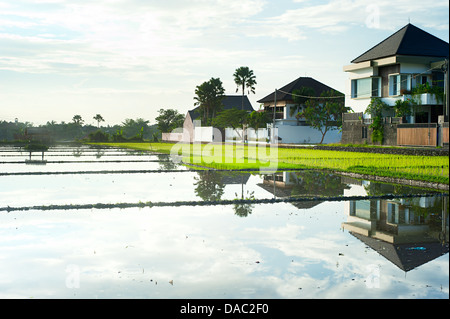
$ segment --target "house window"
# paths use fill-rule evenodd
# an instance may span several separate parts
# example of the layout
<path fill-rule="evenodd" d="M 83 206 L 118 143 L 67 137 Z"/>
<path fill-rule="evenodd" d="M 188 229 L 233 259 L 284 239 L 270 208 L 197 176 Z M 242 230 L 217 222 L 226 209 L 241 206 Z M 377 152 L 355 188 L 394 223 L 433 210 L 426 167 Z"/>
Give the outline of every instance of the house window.
<path fill-rule="evenodd" d="M 416 80 L 416 84 L 419 85 L 425 85 L 428 81 L 428 80 L 427 76 L 418 76 Z"/>
<path fill-rule="evenodd" d="M 390 223 L 398 223 L 398 214 L 397 207 L 396 205 L 392 203 L 388 203 L 387 206 L 387 221 Z"/>
<path fill-rule="evenodd" d="M 403 94 L 403 92 L 411 89 L 410 81 L 411 77 L 410 75 L 406 74 L 396 74 L 394 75 L 390 75 L 389 78 L 389 95 L 391 96 L 395 96 Z"/>
<path fill-rule="evenodd" d="M 377 77 L 372 77 L 368 78 L 357 79 L 351 80 L 351 98 L 360 98 L 381 97 L 381 78 Z"/>
<path fill-rule="evenodd" d="M 381 77 L 373 77 L 372 80 L 372 97 L 381 97 Z"/>
<path fill-rule="evenodd" d="M 368 131 L 366 126 L 363 126 L 362 129 L 362 139 L 366 139 L 368 134 Z"/>

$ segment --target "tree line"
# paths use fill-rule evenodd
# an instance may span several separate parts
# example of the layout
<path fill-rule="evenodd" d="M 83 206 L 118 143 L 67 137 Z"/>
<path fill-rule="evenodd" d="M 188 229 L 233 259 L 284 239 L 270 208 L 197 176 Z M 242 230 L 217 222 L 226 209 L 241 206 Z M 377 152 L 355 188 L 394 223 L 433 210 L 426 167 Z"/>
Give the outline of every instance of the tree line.
<path fill-rule="evenodd" d="M 101 114 L 96 114 L 93 118 L 97 123 L 97 127 L 89 124 L 85 125 L 82 117 L 77 114 L 72 117 L 72 121 L 67 123 L 63 121 L 59 123 L 51 121 L 39 127 L 47 131 L 53 141 L 64 141 L 85 140 L 99 142 L 109 142 L 140 141 L 149 140 L 156 141 L 161 138 L 161 133 L 170 132 L 177 128 L 183 127 L 185 116 L 174 109 L 164 109 L 160 108 L 159 115 L 155 119 L 156 123 L 151 126 L 149 121 L 142 118 L 132 119 L 126 119 L 118 125 L 102 127 L 100 123 L 105 121 Z M 236 87 L 236 92 L 242 91 L 242 104 L 232 109 L 224 110 L 222 102 L 225 97 L 225 91 L 221 79 L 212 77 L 195 88 L 194 104 L 199 115 L 202 126 L 214 126 L 220 128 L 225 128 L 229 127 L 235 129 L 242 128 L 244 133 L 246 126 L 256 129 L 263 128 L 273 120 L 270 111 L 263 110 L 248 112 L 244 108 L 245 93 L 255 93 L 256 78 L 252 70 L 245 66 L 236 69 L 233 76 Z M 342 113 L 349 111 L 344 105 L 344 96 L 336 91 L 323 92 L 319 99 L 312 88 L 303 87 L 292 93 L 292 99 L 295 105 L 291 110 L 291 116 L 295 116 L 297 120 L 304 119 L 306 123 L 322 133 L 322 142 L 327 132 L 334 127 L 342 125 Z M 20 140 L 26 137 L 26 128 L 33 127 L 32 123 L 10 122 L 2 121 L 0 125 L 0 141 Z"/>
<path fill-rule="evenodd" d="M 84 140 L 101 142 L 104 141 L 120 141 L 133 140 L 137 141 L 150 140 L 154 140 L 160 138 L 160 132 L 156 124 L 151 126 L 149 121 L 142 118 L 132 119 L 127 118 L 121 124 L 104 126 L 99 125 L 104 121 L 103 115 L 97 114 L 92 118 L 97 121 L 97 126 L 86 124 L 84 120 L 80 115 L 75 114 L 70 122 L 61 121 L 60 124 L 52 120 L 43 125 L 35 126 L 30 122 L 20 122 L 17 120 L 14 122 L 0 121 L 0 141 L 4 142 L 11 141 L 27 141 L 30 137 L 28 133 L 30 128 L 39 128 L 47 141 L 54 142 L 68 142 Z"/>

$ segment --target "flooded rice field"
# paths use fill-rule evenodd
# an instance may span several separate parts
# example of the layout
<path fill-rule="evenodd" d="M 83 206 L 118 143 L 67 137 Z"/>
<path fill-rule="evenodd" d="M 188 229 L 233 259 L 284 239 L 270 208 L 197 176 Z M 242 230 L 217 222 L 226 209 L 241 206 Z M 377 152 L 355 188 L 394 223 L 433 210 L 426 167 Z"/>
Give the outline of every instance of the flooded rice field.
<path fill-rule="evenodd" d="M 264 175 L 259 172 L 198 171 L 173 163 L 167 155 L 108 148 L 57 146 L 46 151 L 30 153 L 15 147 L 0 147 L 0 298 L 341 298 L 449 298 L 448 209 L 448 193 L 351 179 L 329 173 L 310 170 L 278 172 Z"/>

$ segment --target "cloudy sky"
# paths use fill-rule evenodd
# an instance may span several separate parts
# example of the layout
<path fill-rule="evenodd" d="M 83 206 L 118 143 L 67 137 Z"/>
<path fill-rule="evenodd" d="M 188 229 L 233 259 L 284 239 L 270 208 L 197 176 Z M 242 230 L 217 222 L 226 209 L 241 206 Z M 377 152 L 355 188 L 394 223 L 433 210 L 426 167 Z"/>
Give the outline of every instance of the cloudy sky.
<path fill-rule="evenodd" d="M 27 121 L 39 125 L 51 120 L 70 122 L 74 114 L 80 114 L 87 123 L 97 124 L 92 118 L 97 112 L 105 118 L 104 125 L 121 123 L 126 118 L 144 118 L 154 125 L 159 108 L 173 108 L 184 114 L 188 110 L 193 108 L 195 87 L 213 77 L 222 79 L 227 94 L 237 94 L 232 74 L 239 66 L 247 66 L 253 70 L 257 78 L 256 93 L 249 96 L 254 108 L 259 108 L 257 100 L 301 76 L 310 76 L 340 91 L 344 91 L 346 76 L 341 67 L 410 22 L 444 40 L 449 42 L 449 4 L 447 0 L 427 3 L 416 0 L 389 1 L 347 0 L 324 1 L 298 0 L 269 1 L 265 0 L 167 0 L 163 1 L 141 0 L 18 0 L 0 1 L 0 121 Z"/>

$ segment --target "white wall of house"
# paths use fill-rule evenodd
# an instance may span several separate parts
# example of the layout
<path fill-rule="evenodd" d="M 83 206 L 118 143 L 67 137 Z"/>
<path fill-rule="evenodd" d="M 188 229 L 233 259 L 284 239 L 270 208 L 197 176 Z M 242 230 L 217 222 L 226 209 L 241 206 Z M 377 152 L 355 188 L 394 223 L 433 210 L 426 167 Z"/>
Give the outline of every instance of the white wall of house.
<path fill-rule="evenodd" d="M 295 108 L 295 104 L 286 104 L 286 106 L 284 109 L 284 120 L 291 122 L 296 123 L 297 121 L 295 116 L 297 112 L 294 112 Z M 291 109 L 293 109 L 293 114 L 291 117 Z M 291 125 L 295 125 L 297 124 L 293 124 Z"/>
<path fill-rule="evenodd" d="M 268 138 L 268 130 L 265 128 L 261 128 L 256 131 L 256 130 L 252 128 L 248 128 L 247 130 L 246 128 L 247 139 L 248 143 L 266 143 Z M 225 128 L 225 142 L 241 142 L 242 140 L 242 129 Z"/>
<path fill-rule="evenodd" d="M 352 80 L 359 79 L 369 78 L 372 76 L 377 75 L 377 70 L 373 67 L 364 67 L 364 68 L 352 70 L 353 71 L 348 71 L 348 79 L 346 83 L 345 92 L 345 106 L 349 107 L 355 112 L 364 112 L 371 101 L 371 97 L 365 98 L 351 98 L 352 92 Z"/>
<path fill-rule="evenodd" d="M 162 141 L 169 142 L 178 142 L 183 141 L 183 133 L 162 133 Z"/>
<path fill-rule="evenodd" d="M 201 127 L 195 127 L 194 130 L 194 141 L 197 142 L 222 142 L 222 134 L 219 129 L 210 126 L 208 127 L 203 127 L 199 126 Z"/>
<path fill-rule="evenodd" d="M 416 63 L 401 63 L 400 68 L 400 73 L 406 73 L 417 74 L 425 72 L 429 69 L 429 65 L 422 64 Z"/>
<path fill-rule="evenodd" d="M 279 125 L 275 125 L 278 130 L 278 136 L 283 139 L 279 143 L 300 144 L 315 144 L 320 142 L 322 138 L 322 134 L 320 131 L 309 126 L 301 126 Z M 341 139 L 341 133 L 337 130 L 331 130 L 326 133 L 323 143 L 339 143 Z"/>
<path fill-rule="evenodd" d="M 236 130 L 232 128 L 225 128 L 225 142 L 233 142 L 234 140 L 237 141 L 241 141 L 242 139 L 242 129 L 236 129 Z"/>

